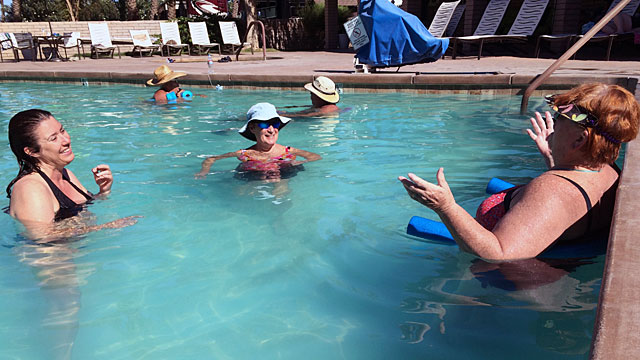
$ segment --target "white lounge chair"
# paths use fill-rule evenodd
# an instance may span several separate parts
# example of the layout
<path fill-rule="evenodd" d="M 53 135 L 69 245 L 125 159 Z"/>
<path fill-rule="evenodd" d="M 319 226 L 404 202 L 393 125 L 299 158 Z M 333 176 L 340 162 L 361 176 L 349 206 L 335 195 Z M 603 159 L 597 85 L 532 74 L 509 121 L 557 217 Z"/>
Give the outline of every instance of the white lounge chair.
<path fill-rule="evenodd" d="M 549 0 L 524 0 L 516 17 L 509 31 L 506 35 L 476 35 L 468 37 L 461 37 L 456 40 L 461 41 L 467 41 L 480 42 L 478 54 L 478 60 L 481 56 L 484 42 L 497 41 L 501 42 L 506 41 L 526 41 L 532 36 L 540 21 L 547 7 Z M 504 9 L 501 13 L 504 14 Z M 497 31 L 494 28 L 493 32 Z"/>
<path fill-rule="evenodd" d="M 431 34 L 436 37 L 440 37 L 447 36 L 446 33 L 450 22 L 456 9 L 460 3 L 460 0 L 456 1 L 450 2 L 443 2 L 439 7 L 428 29 Z"/>
<path fill-rule="evenodd" d="M 27 61 L 27 54 L 30 60 L 35 61 L 37 58 L 37 46 L 34 41 L 31 33 L 0 33 L 0 62 L 4 62 L 2 54 L 2 50 L 12 50 L 15 62 L 19 62 L 19 53 L 23 52 L 23 58 Z"/>
<path fill-rule="evenodd" d="M 164 51 L 166 48 L 166 56 L 172 56 L 172 50 L 174 50 L 176 55 L 182 56 L 182 52 L 186 47 L 187 53 L 190 53 L 190 48 L 189 44 L 182 44 L 181 40 L 178 26 L 177 22 L 164 22 L 160 24 L 162 40 L 161 53 L 164 57 Z"/>
<path fill-rule="evenodd" d="M 64 51 L 66 60 L 68 58 L 67 49 L 71 49 L 75 47 L 76 49 L 78 58 L 81 59 L 81 55 L 80 48 L 81 47 L 80 34 L 79 32 L 65 32 L 64 35 L 63 42 L 60 46 Z"/>
<path fill-rule="evenodd" d="M 112 44 L 111 38 L 108 27 L 107 23 L 88 23 L 91 41 L 91 57 L 98 59 L 100 55 L 105 54 L 113 58 L 115 49 L 119 50 L 118 51 L 119 58 L 121 58 L 121 55 L 119 47 Z"/>
<path fill-rule="evenodd" d="M 194 51 L 197 55 L 208 54 L 213 47 L 218 47 L 218 51 L 221 56 L 221 48 L 219 43 L 210 43 L 207 28 L 205 22 L 189 22 L 188 24 L 192 42 L 191 51 Z"/>
<path fill-rule="evenodd" d="M 235 53 L 235 47 L 238 46 L 243 47 L 247 47 L 247 46 L 251 48 L 251 53 L 254 54 L 253 47 L 251 43 L 247 42 L 242 43 L 239 36 L 236 23 L 234 21 L 228 22 L 220 21 L 219 24 L 224 45 L 231 45 L 232 49 L 232 53 Z"/>
<path fill-rule="evenodd" d="M 136 50 L 141 58 L 147 52 L 151 57 L 154 51 L 158 51 L 160 46 L 152 44 L 150 36 L 147 30 L 129 30 L 134 46 L 132 51 L 135 55 Z"/>

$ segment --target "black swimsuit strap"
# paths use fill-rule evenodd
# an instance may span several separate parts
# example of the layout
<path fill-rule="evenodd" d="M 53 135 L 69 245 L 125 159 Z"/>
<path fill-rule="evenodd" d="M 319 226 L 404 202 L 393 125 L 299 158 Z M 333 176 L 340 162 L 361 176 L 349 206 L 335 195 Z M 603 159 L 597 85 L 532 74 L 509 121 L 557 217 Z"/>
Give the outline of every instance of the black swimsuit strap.
<path fill-rule="evenodd" d="M 66 168 L 63 168 L 63 179 L 70 183 L 75 190 L 85 197 L 86 200 L 88 201 L 93 199 L 93 196 L 90 194 L 85 193 L 85 192 L 72 182 L 71 181 L 67 171 Z"/>
<path fill-rule="evenodd" d="M 60 190 L 46 174 L 40 170 L 36 168 L 36 170 L 46 182 L 52 191 L 55 197 L 58 201 L 61 208 L 71 208 L 80 205 L 76 203 Z M 74 184 L 71 181 L 66 169 L 63 169 L 63 179 L 71 184 L 74 189 L 84 196 L 87 200 L 91 200 L 93 198 L 87 194 Z"/>
<path fill-rule="evenodd" d="M 583 197 L 584 197 L 587 208 L 587 229 L 591 229 L 592 219 L 592 215 L 590 211 L 592 208 L 592 204 L 590 199 L 583 187 L 573 180 L 564 176 L 556 174 L 552 174 L 554 175 L 562 178 L 568 181 L 572 184 L 579 190 Z"/>

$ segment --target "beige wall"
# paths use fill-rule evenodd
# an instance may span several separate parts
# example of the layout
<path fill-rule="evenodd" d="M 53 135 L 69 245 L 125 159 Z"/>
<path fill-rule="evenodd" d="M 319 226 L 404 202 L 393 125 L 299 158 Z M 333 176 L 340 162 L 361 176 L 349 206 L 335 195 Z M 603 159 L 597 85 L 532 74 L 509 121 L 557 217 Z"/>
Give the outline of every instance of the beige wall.
<path fill-rule="evenodd" d="M 160 34 L 160 21 L 151 20 L 147 21 L 107 21 L 112 39 L 130 39 L 130 35 L 129 30 L 147 30 L 151 36 Z M 49 22 L 2 22 L 0 25 L 0 32 L 24 33 L 28 32 L 34 35 L 49 35 Z M 76 32 L 80 32 L 80 38 L 90 38 L 88 26 L 88 22 L 52 22 L 51 25 L 54 33 Z M 7 59 L 13 59 L 13 54 L 10 50 L 5 50 L 2 55 Z M 124 46 L 120 45 L 120 50 L 123 52 L 131 50 L 132 46 Z M 90 22 L 94 24 L 100 22 Z"/>
<path fill-rule="evenodd" d="M 151 35 L 156 34 L 160 34 L 160 21 L 128 21 L 124 22 L 118 21 L 106 21 L 109 27 L 111 38 L 117 38 L 130 39 L 129 30 L 148 30 Z M 49 32 L 49 22 L 4 22 L 0 24 L 0 32 L 29 32 L 35 35 L 44 35 L 43 30 L 47 35 Z M 80 33 L 82 38 L 89 38 L 88 22 L 51 22 L 52 29 L 56 33 L 60 33 L 76 31 Z"/>

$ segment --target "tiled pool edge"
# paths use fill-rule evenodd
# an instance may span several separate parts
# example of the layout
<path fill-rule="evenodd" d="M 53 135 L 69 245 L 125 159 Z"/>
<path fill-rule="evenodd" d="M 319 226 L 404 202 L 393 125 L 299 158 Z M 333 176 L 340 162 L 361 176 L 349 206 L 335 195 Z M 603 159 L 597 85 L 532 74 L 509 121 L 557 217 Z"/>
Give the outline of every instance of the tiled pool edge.
<path fill-rule="evenodd" d="M 628 144 L 624 164 L 624 169 L 618 190 L 612 228 L 610 234 L 609 242 L 601 288 L 591 350 L 591 359 L 640 359 L 640 269 L 638 265 L 640 257 L 640 245 L 636 232 L 640 226 L 638 195 L 640 191 L 640 140 L 637 139 Z"/>
<path fill-rule="evenodd" d="M 620 184 L 607 255 L 590 355 L 592 359 L 640 358 L 640 276 L 635 269 L 640 260 L 640 247 L 633 244 L 634 230 L 638 228 L 638 220 L 634 220 L 634 210 L 638 210 L 640 206 L 633 203 L 635 194 L 640 193 L 640 143 L 636 140 L 627 146 L 623 175 Z M 344 91 L 438 93 L 455 93 L 509 95 L 519 95 L 534 76 L 510 74 L 482 75 L 439 75 L 381 74 L 371 75 L 337 74 L 331 76 L 337 84 L 342 84 Z M 149 75 L 137 73 L 46 71 L 0 71 L 0 81 L 77 82 L 88 81 L 97 84 L 123 83 L 143 86 Z M 268 89 L 301 90 L 301 84 L 312 81 L 314 75 L 244 75 L 216 74 L 211 76 L 211 83 L 242 89 Z M 548 94 L 550 90 L 566 89 L 580 83 L 599 82 L 620 85 L 636 93 L 636 98 L 640 99 L 638 79 L 632 77 L 598 76 L 579 76 L 561 75 L 551 77 L 547 83 L 535 92 L 534 96 Z M 211 86 L 208 75 L 199 74 L 186 76 L 184 83 L 200 86 Z"/>
<path fill-rule="evenodd" d="M 359 74 L 338 74 L 330 75 L 335 83 L 346 92 L 356 91 L 361 92 L 410 92 L 422 94 L 437 93 L 504 95 L 520 95 L 535 76 L 529 75 L 507 74 L 464 74 L 460 75 L 408 73 L 367 75 Z M 29 81 L 75 83 L 88 82 L 92 84 L 116 84 L 121 83 L 144 86 L 149 77 L 148 73 L 65 71 L 29 70 L 17 70 L 13 71 L 0 71 L 0 81 Z M 240 74 L 188 74 L 180 82 L 194 86 L 210 87 L 218 84 L 232 88 L 249 89 L 260 89 L 303 90 L 301 85 L 313 81 L 315 75 L 262 75 Z M 550 91 L 567 89 L 576 85 L 589 82 L 600 82 L 619 85 L 634 92 L 638 82 L 636 78 L 623 76 L 596 76 L 558 75 L 550 78 L 535 92 L 534 96 L 546 95 Z"/>

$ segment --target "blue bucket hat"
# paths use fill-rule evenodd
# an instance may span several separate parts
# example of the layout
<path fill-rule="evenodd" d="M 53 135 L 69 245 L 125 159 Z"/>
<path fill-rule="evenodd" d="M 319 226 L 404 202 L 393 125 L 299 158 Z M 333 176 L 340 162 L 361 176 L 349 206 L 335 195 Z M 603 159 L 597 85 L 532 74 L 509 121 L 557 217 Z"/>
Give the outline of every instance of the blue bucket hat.
<path fill-rule="evenodd" d="M 280 131 L 291 119 L 284 116 L 280 116 L 277 112 L 275 106 L 269 103 L 259 103 L 252 106 L 247 113 L 247 121 L 245 125 L 238 131 L 242 136 L 252 141 L 256 141 L 255 135 L 249 131 L 248 126 L 251 121 L 266 121 L 277 118 L 282 124 L 279 129 Z"/>

